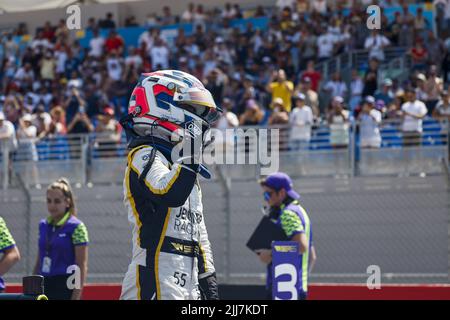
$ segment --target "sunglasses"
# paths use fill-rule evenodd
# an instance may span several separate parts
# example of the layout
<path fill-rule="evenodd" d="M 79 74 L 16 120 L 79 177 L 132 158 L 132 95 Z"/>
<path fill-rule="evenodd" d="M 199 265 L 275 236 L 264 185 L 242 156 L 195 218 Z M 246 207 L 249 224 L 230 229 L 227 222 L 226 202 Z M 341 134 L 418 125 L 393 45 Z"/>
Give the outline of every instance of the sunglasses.
<path fill-rule="evenodd" d="M 263 193 L 264 199 L 267 201 L 269 201 L 272 196 L 275 192 L 273 191 L 267 191 Z"/>

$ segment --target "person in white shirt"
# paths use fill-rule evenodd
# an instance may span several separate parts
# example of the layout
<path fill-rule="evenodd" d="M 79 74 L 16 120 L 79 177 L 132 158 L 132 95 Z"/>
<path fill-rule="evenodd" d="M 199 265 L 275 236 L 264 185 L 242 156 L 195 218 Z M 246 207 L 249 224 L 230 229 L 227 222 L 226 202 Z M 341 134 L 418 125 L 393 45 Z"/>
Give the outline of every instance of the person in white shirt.
<path fill-rule="evenodd" d="M 403 145 L 405 146 L 420 145 L 421 134 L 423 130 L 422 124 L 422 120 L 426 115 L 428 111 L 425 104 L 421 101 L 416 99 L 416 93 L 413 88 L 409 88 L 405 90 L 406 96 L 406 101 L 401 107 L 403 121 L 402 125 L 403 139 Z"/>
<path fill-rule="evenodd" d="M 379 60 L 380 61 L 384 61 L 385 56 L 384 52 L 384 48 L 390 45 L 390 41 L 383 35 L 379 34 L 378 30 L 373 30 L 368 38 L 367 37 L 364 44 L 364 48 L 369 51 L 369 59 L 375 58 Z"/>
<path fill-rule="evenodd" d="M 169 68 L 169 51 L 167 47 L 164 43 L 160 38 L 155 39 L 155 43 L 150 52 L 151 59 L 152 63 L 152 69 L 155 70 L 165 69 Z"/>
<path fill-rule="evenodd" d="M 105 40 L 101 35 L 100 37 L 98 30 L 94 30 L 93 32 L 93 36 L 89 43 L 89 49 L 90 47 L 89 55 L 96 58 L 100 58 L 102 55 L 104 50 Z"/>
<path fill-rule="evenodd" d="M 135 70 L 140 70 L 141 67 L 143 63 L 143 61 L 140 55 L 139 54 L 139 49 L 135 48 L 132 46 L 130 46 L 128 50 L 129 54 L 125 59 L 125 65 L 128 67 L 134 66 Z"/>
<path fill-rule="evenodd" d="M 291 150 L 298 151 L 302 149 L 308 148 L 311 137 L 311 128 L 313 124 L 314 119 L 313 114 L 311 107 L 305 105 L 305 101 L 306 97 L 303 93 L 298 93 L 294 98 L 295 103 L 295 107 L 292 111 L 289 116 L 289 122 L 291 127 L 290 136 L 290 146 Z"/>
<path fill-rule="evenodd" d="M 155 37 L 157 32 L 153 30 L 158 30 L 151 27 L 146 31 L 144 32 L 139 36 L 138 43 L 140 48 L 144 42 L 145 46 L 148 55 L 150 55 L 150 53 L 155 41 Z"/>
<path fill-rule="evenodd" d="M 327 10 L 327 1 L 325 0 L 314 0 L 316 1 L 312 1 L 312 11 L 318 12 L 319 13 L 323 15 L 326 14 Z"/>
<path fill-rule="evenodd" d="M 334 51 L 334 47 L 337 40 L 335 36 L 331 31 L 332 30 L 328 30 L 327 33 L 323 34 L 317 38 L 317 46 L 319 51 L 318 53 L 319 61 L 324 61 L 332 57 Z"/>
<path fill-rule="evenodd" d="M 380 148 L 381 144 L 381 136 L 379 126 L 382 120 L 382 116 L 381 112 L 375 109 L 375 99 L 371 96 L 367 96 L 363 105 L 362 110 L 359 114 L 358 119 L 360 123 L 360 144 L 361 148 Z"/>
<path fill-rule="evenodd" d="M 446 119 L 450 122 L 450 95 L 448 91 L 444 90 L 441 94 L 441 98 L 438 102 L 435 109 L 433 111 L 433 117 L 437 119 L 442 120 Z"/>
<path fill-rule="evenodd" d="M 68 55 L 66 49 L 63 47 L 61 47 L 61 48 L 55 51 L 56 65 L 56 73 L 59 74 L 63 74 L 65 71 L 66 70 L 65 65 L 68 58 Z"/>
<path fill-rule="evenodd" d="M 327 82 L 324 87 L 324 90 L 328 92 L 331 96 L 332 97 L 338 97 L 336 96 L 344 97 L 347 95 L 348 89 L 347 85 L 341 78 L 341 76 L 339 72 L 337 72 L 332 75 L 332 79 Z"/>
<path fill-rule="evenodd" d="M 327 117 L 330 130 L 330 145 L 334 148 L 346 148 L 349 144 L 349 119 L 350 115 L 348 110 L 344 109 L 344 100 L 341 96 L 337 96 L 332 100 L 331 107 L 328 111 Z"/>
<path fill-rule="evenodd" d="M 12 172 L 12 156 L 13 152 L 17 149 L 17 143 L 15 130 L 14 126 L 10 121 L 6 120 L 4 113 L 0 111 L 0 153 L 1 167 L 0 165 L 1 170 L 5 172 L 4 179 Z"/>
<path fill-rule="evenodd" d="M 114 50 L 113 50 L 107 60 L 107 64 L 108 76 L 111 79 L 115 81 L 119 81 L 122 77 L 123 73 L 123 62 L 121 57 L 119 58 L 116 51 Z"/>
<path fill-rule="evenodd" d="M 183 13 L 181 16 L 182 23 L 183 22 L 188 23 L 192 23 L 194 18 L 195 12 L 195 6 L 193 3 L 189 3 L 188 6 L 188 7 Z"/>
<path fill-rule="evenodd" d="M 9 154 L 14 151 L 17 147 L 17 142 L 15 130 L 14 126 L 10 121 L 6 120 L 4 113 L 0 111 L 0 150 L 4 151 L 5 149 L 8 154 Z"/>
<path fill-rule="evenodd" d="M 277 0 L 276 3 L 276 5 L 279 10 L 283 10 L 285 7 L 289 7 L 292 11 L 294 9 L 294 5 L 296 1 L 297 0 Z"/>

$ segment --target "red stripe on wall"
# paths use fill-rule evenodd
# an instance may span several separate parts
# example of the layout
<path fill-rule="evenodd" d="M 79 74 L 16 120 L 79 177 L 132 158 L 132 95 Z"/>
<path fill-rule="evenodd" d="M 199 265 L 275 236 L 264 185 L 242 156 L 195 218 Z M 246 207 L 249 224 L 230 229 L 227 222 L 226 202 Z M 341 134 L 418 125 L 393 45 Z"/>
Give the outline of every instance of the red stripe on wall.
<path fill-rule="evenodd" d="M 313 284 L 309 286 L 309 300 L 450 300 L 450 285 L 446 284 L 438 284 L 434 285 L 424 284 L 412 284 L 405 285 L 397 284 L 383 285 L 381 289 L 377 289 L 369 290 L 366 286 L 358 284 Z M 88 300 L 118 300 L 121 292 L 121 284 L 102 284 L 87 284 L 83 291 L 83 299 Z M 22 292 L 22 286 L 17 284 L 11 284 L 7 286 L 6 293 L 18 293 Z"/>

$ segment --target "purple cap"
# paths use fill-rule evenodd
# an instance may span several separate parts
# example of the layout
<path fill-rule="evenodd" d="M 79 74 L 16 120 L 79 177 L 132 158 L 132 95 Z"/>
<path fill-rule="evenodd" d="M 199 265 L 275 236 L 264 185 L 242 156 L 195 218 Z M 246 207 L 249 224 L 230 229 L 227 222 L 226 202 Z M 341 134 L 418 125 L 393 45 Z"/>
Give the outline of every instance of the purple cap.
<path fill-rule="evenodd" d="M 293 189 L 293 184 L 291 179 L 286 173 L 280 172 L 276 172 L 266 177 L 265 179 L 261 180 L 261 184 L 265 186 L 278 191 L 282 189 L 286 190 L 287 195 L 294 199 L 299 199 L 300 195 L 294 190 Z"/>

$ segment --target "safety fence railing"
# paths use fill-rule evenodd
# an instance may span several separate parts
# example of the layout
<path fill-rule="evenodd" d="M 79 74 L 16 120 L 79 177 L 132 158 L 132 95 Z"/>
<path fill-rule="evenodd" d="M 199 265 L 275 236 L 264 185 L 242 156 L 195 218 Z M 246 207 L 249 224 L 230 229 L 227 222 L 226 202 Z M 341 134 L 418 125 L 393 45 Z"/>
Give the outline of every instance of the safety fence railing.
<path fill-rule="evenodd" d="M 295 128 L 288 126 L 254 127 L 241 127 L 222 131 L 216 130 L 212 132 L 215 139 L 213 144 L 206 149 L 203 160 L 207 165 L 224 167 L 232 178 L 256 177 L 262 174 L 267 174 L 270 169 L 275 170 L 281 168 L 297 176 L 366 175 L 417 174 L 434 174 L 443 172 L 442 163 L 448 164 L 449 144 L 448 122 L 429 119 L 423 120 L 423 132 L 415 134 L 402 131 L 402 121 L 384 121 L 378 127 L 380 143 L 369 148 L 361 142 L 361 125 L 356 122 L 337 124 L 320 123 L 301 128 L 301 137 L 296 136 Z M 100 183 L 100 184 L 121 183 L 126 162 L 127 149 L 125 137 L 97 134 L 82 135 L 55 136 L 35 141 L 31 140 L 19 141 L 19 146 L 14 152 L 6 147 L 2 147 L 1 174 L 3 189 L 6 189 L 14 174 L 19 174 L 27 187 L 51 183 L 63 174 L 75 184 Z"/>
<path fill-rule="evenodd" d="M 333 73 L 340 72 L 343 78 L 350 76 L 341 73 L 345 71 L 350 71 L 351 69 L 362 70 L 366 70 L 369 65 L 369 50 L 359 49 L 342 53 L 326 61 L 317 64 L 316 69 L 321 73 L 323 81 L 329 79 Z M 384 49 L 385 59 L 386 63 L 382 63 L 380 69 L 385 69 L 385 66 L 389 65 L 389 62 L 393 60 L 404 56 L 407 47 L 388 47 Z"/>

